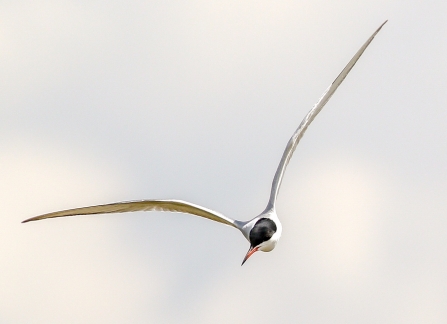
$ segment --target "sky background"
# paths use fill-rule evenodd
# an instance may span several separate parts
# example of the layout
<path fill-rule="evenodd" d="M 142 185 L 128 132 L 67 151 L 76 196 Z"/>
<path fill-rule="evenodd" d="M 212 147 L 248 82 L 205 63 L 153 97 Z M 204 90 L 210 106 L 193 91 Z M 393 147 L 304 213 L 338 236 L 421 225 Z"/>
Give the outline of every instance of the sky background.
<path fill-rule="evenodd" d="M 317 0 L 289 1 L 86 1 L 0 1 L 0 323 L 429 323 L 447 323 L 447 101 L 445 93 L 447 84 L 447 1 L 339 1 Z M 288 139 L 318 98 L 375 29 L 386 19 L 390 19 L 304 136 L 287 169 L 276 207 L 284 228 L 282 239 L 272 253 L 256 253 L 243 267 L 239 266 L 249 246 L 238 231 L 220 224 L 182 214 L 144 213 L 67 218 L 20 224 L 26 218 L 61 209 L 127 200 L 175 198 L 190 201 L 242 220 L 252 219 L 266 207 L 273 175 Z"/>

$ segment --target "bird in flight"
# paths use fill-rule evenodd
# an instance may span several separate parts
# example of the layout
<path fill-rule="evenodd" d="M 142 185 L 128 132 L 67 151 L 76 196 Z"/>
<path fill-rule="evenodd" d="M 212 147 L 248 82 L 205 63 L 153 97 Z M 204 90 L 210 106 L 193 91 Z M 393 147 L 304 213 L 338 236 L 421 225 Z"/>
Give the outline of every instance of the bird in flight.
<path fill-rule="evenodd" d="M 246 262 L 248 258 L 258 251 L 268 252 L 274 249 L 281 236 L 282 230 L 282 225 L 276 213 L 275 206 L 276 201 L 282 180 L 287 166 L 301 138 L 310 124 L 325 105 L 348 74 L 363 53 L 383 26 L 388 21 L 385 21 L 372 35 L 366 42 L 357 52 L 329 87 L 325 91 L 320 99 L 308 113 L 290 139 L 285 149 L 273 179 L 270 197 L 266 208 L 261 214 L 248 221 L 241 221 L 233 219 L 217 212 L 195 204 L 180 200 L 146 200 L 122 202 L 78 208 L 71 209 L 49 213 L 27 219 L 22 223 L 50 218 L 80 215 L 85 215 L 142 211 L 160 211 L 186 213 L 209 219 L 238 229 L 250 243 L 250 247 L 243 260 L 242 265 Z"/>

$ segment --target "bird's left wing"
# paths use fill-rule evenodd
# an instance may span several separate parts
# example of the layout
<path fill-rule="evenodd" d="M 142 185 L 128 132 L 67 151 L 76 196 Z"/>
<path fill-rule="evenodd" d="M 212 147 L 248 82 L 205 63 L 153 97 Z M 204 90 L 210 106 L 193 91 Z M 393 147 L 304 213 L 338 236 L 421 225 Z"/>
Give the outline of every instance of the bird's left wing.
<path fill-rule="evenodd" d="M 110 213 L 119 213 L 141 211 L 161 211 L 185 213 L 195 215 L 228 225 L 237 228 L 236 221 L 219 213 L 201 206 L 179 200 L 142 200 L 136 201 L 123 202 L 77 208 L 54 212 L 30 218 L 23 221 L 22 223 L 39 220 L 50 218 L 81 215 L 103 214 Z"/>
<path fill-rule="evenodd" d="M 383 26 L 388 21 L 385 21 L 371 36 L 348 63 L 339 75 L 327 89 L 319 100 L 305 117 L 289 141 L 284 152 L 274 177 L 272 185 L 269 203 L 267 209 L 273 208 L 277 197 L 285 170 L 299 142 L 307 128 L 317 115 L 322 109 L 351 70 L 371 42 Z"/>

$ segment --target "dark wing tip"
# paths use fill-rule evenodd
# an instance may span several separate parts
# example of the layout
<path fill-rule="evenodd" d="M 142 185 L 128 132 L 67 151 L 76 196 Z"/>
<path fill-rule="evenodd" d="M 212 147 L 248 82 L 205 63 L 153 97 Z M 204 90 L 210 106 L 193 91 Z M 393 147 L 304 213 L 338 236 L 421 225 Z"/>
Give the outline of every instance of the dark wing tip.
<path fill-rule="evenodd" d="M 374 33 L 372 37 L 373 39 L 376 34 L 377 36 L 377 34 L 388 21 L 388 19 L 384 21 Z"/>
<path fill-rule="evenodd" d="M 27 219 L 22 221 L 21 223 L 26 223 L 32 221 L 38 220 L 40 218 L 36 217 L 31 217 L 33 218 L 29 218 Z"/>

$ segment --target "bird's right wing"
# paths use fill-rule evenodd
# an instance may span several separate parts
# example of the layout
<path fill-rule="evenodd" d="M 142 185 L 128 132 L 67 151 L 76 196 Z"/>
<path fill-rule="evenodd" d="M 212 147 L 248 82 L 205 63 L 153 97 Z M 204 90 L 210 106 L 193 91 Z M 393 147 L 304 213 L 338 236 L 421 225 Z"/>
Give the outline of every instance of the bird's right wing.
<path fill-rule="evenodd" d="M 231 226 L 237 228 L 236 221 L 217 212 L 194 204 L 179 200 L 142 200 L 140 201 L 135 201 L 123 202 L 100 205 L 77 208 L 54 212 L 30 218 L 23 221 L 23 223 L 33 221 L 51 218 L 71 216 L 113 213 L 119 213 L 141 211 L 161 211 L 185 213 L 191 214 L 205 218 Z"/>
<path fill-rule="evenodd" d="M 325 105 L 345 78 L 376 35 L 387 21 L 385 21 L 372 35 L 358 51 L 338 76 L 323 94 L 319 100 L 302 121 L 298 128 L 292 136 L 287 145 L 275 174 L 272 185 L 269 203 L 266 209 L 273 208 L 276 200 L 285 170 L 301 138 L 310 124 Z"/>

